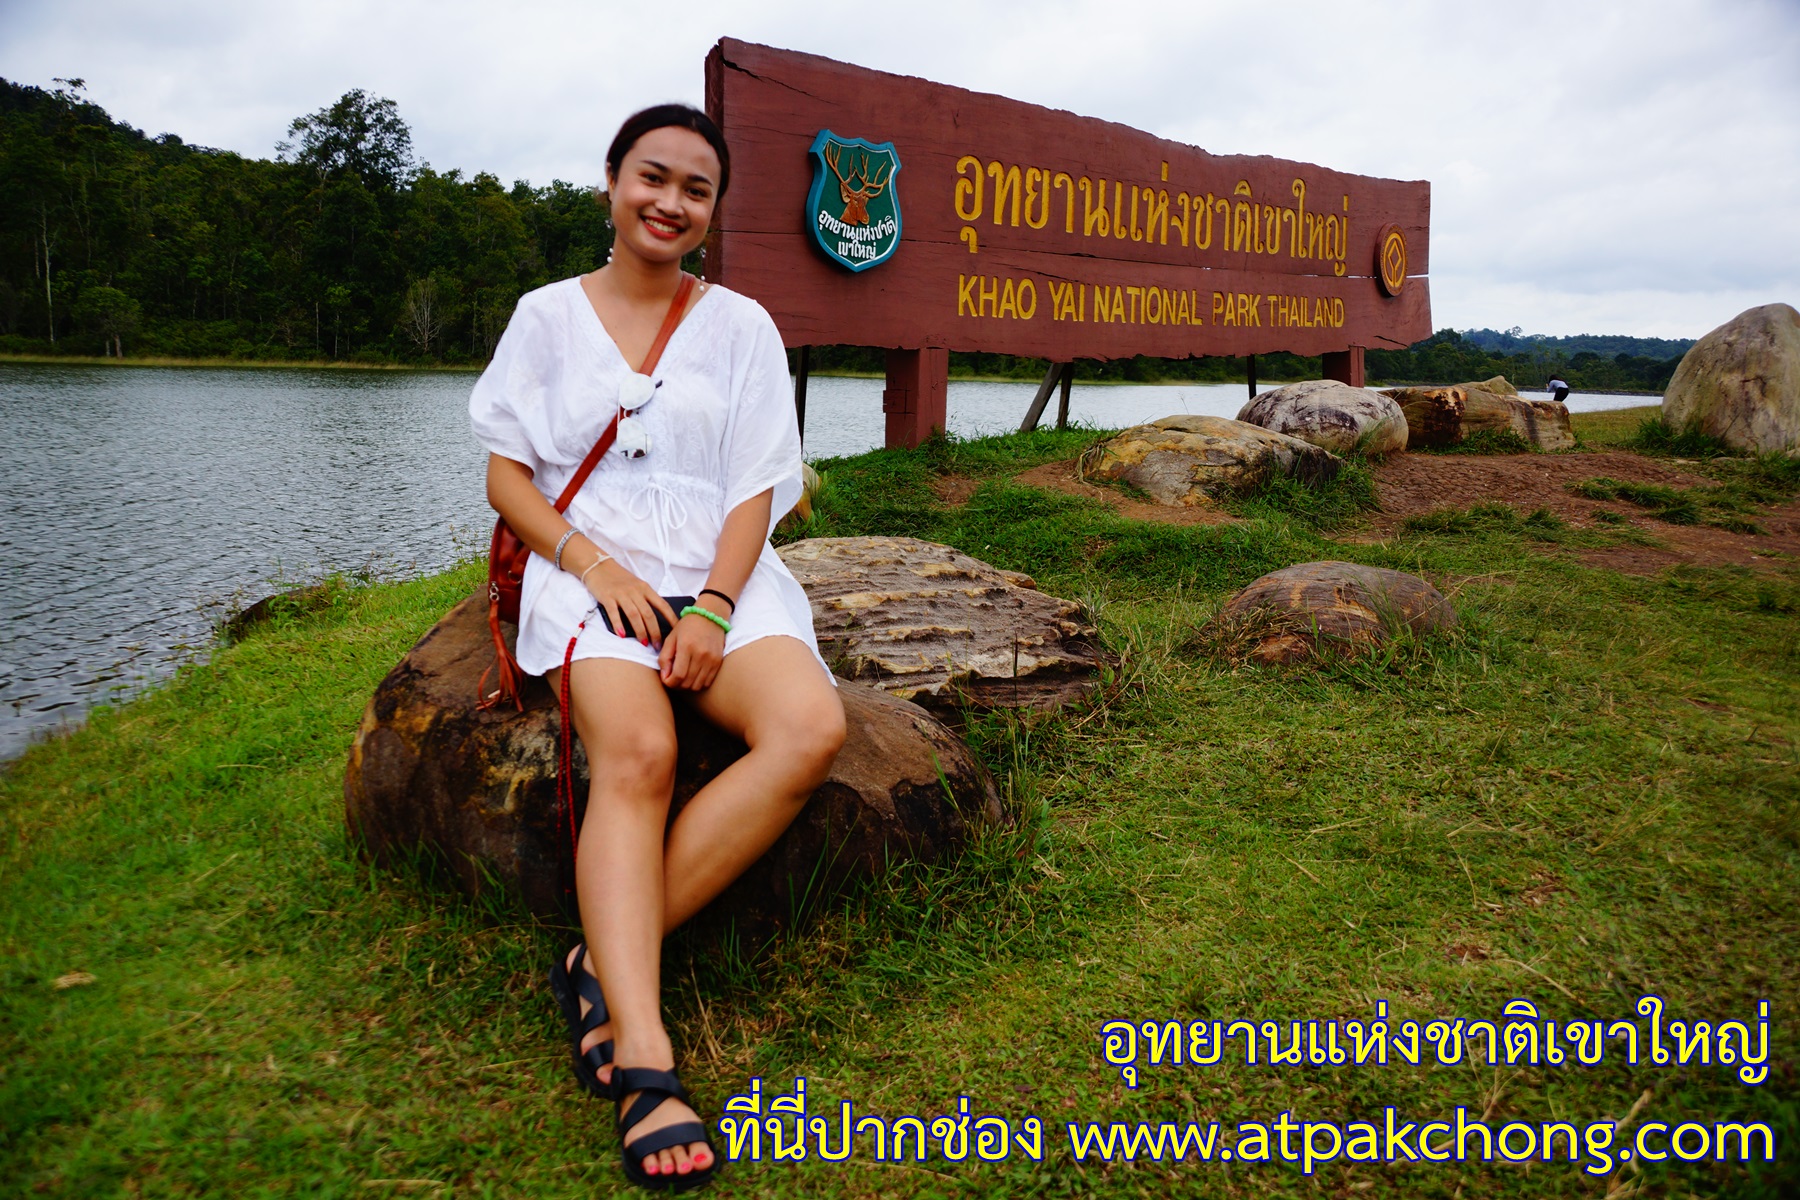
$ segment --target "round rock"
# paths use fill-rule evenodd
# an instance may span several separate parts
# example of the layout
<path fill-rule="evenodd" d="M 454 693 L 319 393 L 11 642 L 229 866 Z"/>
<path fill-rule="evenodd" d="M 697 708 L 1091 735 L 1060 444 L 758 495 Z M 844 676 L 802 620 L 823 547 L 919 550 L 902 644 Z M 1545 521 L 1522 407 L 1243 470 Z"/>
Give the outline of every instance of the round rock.
<path fill-rule="evenodd" d="M 557 800 L 559 706 L 542 679 L 528 678 L 523 709 L 476 710 L 478 680 L 494 660 L 484 596 L 461 603 L 423 637 L 381 683 L 369 704 L 352 747 L 345 779 L 346 818 L 352 835 L 377 862 L 402 861 L 424 852 L 468 895 L 501 886 L 541 918 L 568 919 L 574 914 L 569 818 Z M 763 935 L 808 904 L 906 860 L 936 861 L 959 853 L 974 827 L 1002 819 L 992 779 L 964 743 L 929 713 L 873 688 L 847 681 L 839 686 L 847 717 L 847 740 L 827 780 L 776 844 L 701 915 L 704 924 L 734 923 L 739 934 Z M 672 814 L 747 750 L 679 703 L 675 705 L 679 752 Z M 586 804 L 589 768 L 577 739 L 573 762 L 578 820 Z"/>
<path fill-rule="evenodd" d="M 1236 632 L 1252 641 L 1250 656 L 1262 662 L 1285 663 L 1308 657 L 1322 649 L 1351 653 L 1382 643 L 1403 627 L 1418 633 L 1455 626 L 1455 610 L 1438 590 L 1421 578 L 1397 571 L 1338 561 L 1322 561 L 1297 565 L 1261 576 L 1228 600 L 1216 621 L 1214 632 L 1222 636 Z"/>
<path fill-rule="evenodd" d="M 1374 458 L 1404 450 L 1408 443 L 1408 423 L 1400 405 L 1382 392 L 1349 386 L 1334 380 L 1309 380 L 1260 393 L 1240 410 L 1237 420 L 1300 439 L 1338 455 L 1357 451 Z"/>
<path fill-rule="evenodd" d="M 1245 422 L 1210 416 L 1180 415 L 1131 428 L 1084 451 L 1077 466 L 1080 477 L 1095 483 L 1123 482 L 1137 487 L 1157 503 L 1172 506 L 1206 505 L 1225 495 L 1247 492 L 1276 475 L 1287 475 L 1311 483 L 1334 478 L 1342 461 L 1328 451 L 1300 439 Z"/>
<path fill-rule="evenodd" d="M 819 649 L 840 677 L 857 680 L 952 719 L 960 707 L 1049 709 L 1088 696 L 1097 685 L 1103 660 L 1095 632 L 1075 603 L 1039 592 L 1030 576 L 999 569 L 947 546 L 905 537 L 812 538 L 781 547 L 779 554 L 810 597 Z"/>
<path fill-rule="evenodd" d="M 1718 438 L 1737 449 L 1764 453 L 1793 451 L 1800 447 L 1800 312 L 1790 305 L 1778 303 L 1747 310 L 1697 341 L 1679 363 L 1663 399 L 1663 419 L 1678 432 L 1692 428 Z"/>

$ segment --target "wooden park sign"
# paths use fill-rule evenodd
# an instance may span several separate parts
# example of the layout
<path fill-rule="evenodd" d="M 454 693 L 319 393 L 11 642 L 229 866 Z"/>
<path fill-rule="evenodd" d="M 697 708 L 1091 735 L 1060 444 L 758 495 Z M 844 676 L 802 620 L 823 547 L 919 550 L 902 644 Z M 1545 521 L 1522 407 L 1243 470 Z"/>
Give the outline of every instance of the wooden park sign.
<path fill-rule="evenodd" d="M 944 424 L 949 351 L 1003 352 L 1067 363 L 1079 358 L 1247 356 L 1280 350 L 1325 356 L 1326 373 L 1360 387 L 1364 347 L 1402 348 L 1431 334 L 1427 266 L 1430 184 L 1365 177 L 1263 156 L 1220 156 L 1117 124 L 813 56 L 723 39 L 706 61 L 706 103 L 733 150 L 733 183 L 706 251 L 708 276 L 764 303 L 790 346 L 845 344 L 888 347 L 887 444 L 911 446 Z"/>

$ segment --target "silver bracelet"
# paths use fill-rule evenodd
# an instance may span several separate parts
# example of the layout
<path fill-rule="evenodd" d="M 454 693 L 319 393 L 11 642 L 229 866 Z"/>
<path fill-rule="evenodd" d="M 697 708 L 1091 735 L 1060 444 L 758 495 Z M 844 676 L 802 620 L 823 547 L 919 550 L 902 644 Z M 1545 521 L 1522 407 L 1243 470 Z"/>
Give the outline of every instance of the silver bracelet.
<path fill-rule="evenodd" d="M 599 555 L 593 563 L 579 575 L 579 581 L 584 587 L 587 574 L 606 561 L 610 561 L 613 557 L 602 550 Z"/>
<path fill-rule="evenodd" d="M 553 557 L 557 569 L 561 571 L 561 556 L 566 545 L 577 534 L 578 530 L 572 527 L 562 535 L 556 546 Z"/>

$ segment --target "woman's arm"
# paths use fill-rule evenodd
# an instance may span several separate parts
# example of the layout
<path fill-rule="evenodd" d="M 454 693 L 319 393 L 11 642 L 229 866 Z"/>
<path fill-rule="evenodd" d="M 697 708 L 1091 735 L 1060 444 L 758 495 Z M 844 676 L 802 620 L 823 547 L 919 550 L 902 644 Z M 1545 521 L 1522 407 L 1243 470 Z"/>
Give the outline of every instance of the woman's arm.
<path fill-rule="evenodd" d="M 589 593 L 605 608 L 614 630 L 636 629 L 643 644 L 659 644 L 657 611 L 673 624 L 677 616 L 652 588 L 604 552 L 579 531 L 564 544 L 561 559 L 562 569 L 581 577 Z M 501 455 L 490 453 L 486 482 L 488 502 L 531 550 L 554 563 L 556 546 L 573 527 L 536 488 L 530 467 Z"/>
<path fill-rule="evenodd" d="M 725 518 L 706 587 L 739 599 L 767 542 L 773 490 L 768 489 L 738 504 Z M 664 685 L 698 691 L 712 685 L 723 659 L 725 633 L 719 626 L 697 614 L 680 619 L 661 649 L 660 661 Z M 696 599 L 696 605 L 731 620 L 734 606 L 711 592 Z"/>

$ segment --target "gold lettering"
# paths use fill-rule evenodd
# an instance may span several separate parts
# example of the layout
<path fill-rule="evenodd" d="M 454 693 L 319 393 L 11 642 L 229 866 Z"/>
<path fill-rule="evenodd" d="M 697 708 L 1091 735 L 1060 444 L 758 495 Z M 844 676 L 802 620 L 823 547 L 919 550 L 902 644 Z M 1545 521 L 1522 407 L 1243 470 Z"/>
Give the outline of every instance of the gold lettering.
<path fill-rule="evenodd" d="M 1190 292 L 1184 289 L 1179 295 L 1178 306 L 1173 323 L 1184 324 L 1193 324 L 1192 317 L 1193 312 L 1190 302 Z"/>
<path fill-rule="evenodd" d="M 1147 210 L 1146 215 L 1144 241 L 1151 240 L 1152 231 L 1158 231 L 1158 243 L 1167 246 L 1170 197 L 1166 190 L 1159 190 L 1153 195 L 1146 189 Z"/>
<path fill-rule="evenodd" d="M 1125 322 L 1125 316 L 1124 295 L 1121 287 L 1115 286 L 1112 289 L 1112 310 L 1111 319 L 1116 322 Z"/>
<path fill-rule="evenodd" d="M 1000 301 L 995 314 L 999 317 L 1019 317 L 1014 281 L 1009 278 L 1004 281 Z"/>
<path fill-rule="evenodd" d="M 1037 305 L 1037 294 L 1034 282 L 1029 279 L 1024 279 L 1018 284 L 1017 299 L 1017 314 L 1020 319 L 1029 320 L 1034 317 Z M 1025 302 L 1029 295 L 1029 307 Z"/>
<path fill-rule="evenodd" d="M 1123 220 L 1122 203 L 1123 183 L 1115 180 L 1114 187 L 1114 194 L 1111 218 L 1113 236 L 1118 239 L 1123 239 L 1128 236 L 1128 230 Z"/>
<path fill-rule="evenodd" d="M 1059 186 L 1063 187 L 1066 192 L 1066 232 L 1074 233 L 1074 188 L 1072 178 L 1066 172 L 1057 172 L 1050 182 L 1047 190 Z M 1048 194 L 1045 202 L 1048 204 Z"/>
<path fill-rule="evenodd" d="M 1337 327 L 1343 327 L 1345 320 L 1345 307 L 1342 298 L 1334 297 L 1332 301 L 1333 317 L 1333 324 Z"/>
<path fill-rule="evenodd" d="M 1261 205 L 1263 219 L 1260 223 L 1259 249 L 1271 255 L 1279 254 L 1282 245 L 1281 226 L 1282 209 L 1272 205 Z"/>
<path fill-rule="evenodd" d="M 1169 216 L 1168 222 L 1178 230 L 1180 235 L 1180 245 L 1184 247 L 1188 246 L 1188 239 L 1190 208 L 1190 199 L 1188 194 L 1184 192 L 1176 192 L 1176 198 L 1180 201 L 1181 215 L 1178 219 Z M 1166 226 L 1163 232 L 1165 245 L 1167 231 Z M 1164 211 L 1167 216 L 1166 203 Z"/>
<path fill-rule="evenodd" d="M 1163 324 L 1164 306 L 1164 293 L 1160 288 L 1152 287 L 1146 289 L 1144 293 L 1144 318 L 1146 323 L 1153 324 Z M 1153 299 L 1157 300 L 1153 311 L 1149 301 Z"/>
<path fill-rule="evenodd" d="M 1084 323 L 1086 320 L 1086 306 L 1087 290 L 1079 285 L 1075 285 L 1076 290 L 1079 294 L 1080 314 L 1078 319 Z"/>
<path fill-rule="evenodd" d="M 1161 164 L 1161 180 L 1166 182 L 1168 179 L 1169 165 L 1167 161 L 1163 160 Z"/>
<path fill-rule="evenodd" d="M 1011 198 L 1010 225 L 1016 227 L 1020 224 L 1021 187 L 1020 168 L 1015 165 L 1007 169 L 999 161 L 988 163 L 987 174 L 993 177 L 996 183 L 993 224 L 1001 225 L 1009 194 Z"/>
<path fill-rule="evenodd" d="M 1145 290 L 1142 286 L 1126 286 L 1123 290 L 1130 300 L 1128 320 L 1132 323 L 1139 323 L 1141 319 L 1140 314 L 1140 303 L 1143 298 Z"/>
<path fill-rule="evenodd" d="M 1305 244 L 1302 240 L 1302 226 L 1305 219 L 1305 206 L 1306 186 L 1303 179 L 1296 178 L 1292 181 L 1291 190 L 1296 199 L 1296 206 L 1291 235 L 1290 256 L 1298 258 L 1306 257 Z"/>
<path fill-rule="evenodd" d="M 984 178 L 979 158 L 971 155 L 966 155 L 958 160 L 956 169 L 959 176 L 972 167 L 973 171 L 972 178 L 958 178 L 955 188 L 955 208 L 958 218 L 965 222 L 973 222 L 981 217 L 983 209 Z M 973 208 L 965 208 L 965 199 L 973 196 Z"/>
<path fill-rule="evenodd" d="M 965 276 L 959 273 L 958 294 L 958 316 L 968 315 L 973 316 L 979 316 L 979 311 L 975 300 L 974 291 L 978 277 Z"/>
<path fill-rule="evenodd" d="M 1136 185 L 1132 186 L 1132 201 L 1130 233 L 1132 241 L 1144 241 L 1144 235 L 1140 230 L 1138 221 L 1139 215 L 1139 204 L 1140 188 Z M 1147 197 L 1148 189 L 1141 189 Z"/>
<path fill-rule="evenodd" d="M 979 316 L 997 315 L 997 310 L 994 314 L 989 312 L 990 304 L 996 307 L 999 296 L 998 280 L 994 277 L 978 276 L 980 283 L 978 291 L 979 298 L 978 309 Z"/>
<path fill-rule="evenodd" d="M 960 232 L 961 240 L 968 244 L 970 254 L 978 253 L 978 233 L 972 226 L 964 226 Z"/>
<path fill-rule="evenodd" d="M 1109 236 L 1110 226 L 1105 206 L 1105 179 L 1099 179 L 1097 189 L 1089 178 L 1085 176 L 1080 179 L 1079 184 L 1083 194 L 1083 205 L 1084 209 L 1083 226 L 1084 236 L 1094 236 L 1097 227 L 1099 237 Z M 1098 205 L 1094 204 L 1096 190 Z"/>
<path fill-rule="evenodd" d="M 1107 287 L 1103 285 L 1093 285 L 1094 296 L 1095 322 L 1111 322 L 1110 298 Z"/>
<path fill-rule="evenodd" d="M 1211 314 L 1213 324 L 1221 324 L 1222 313 L 1228 317 L 1223 323 L 1230 323 L 1228 316 L 1229 311 L 1226 306 L 1224 294 L 1214 290 L 1212 294 Z"/>
<path fill-rule="evenodd" d="M 1024 207 L 1026 224 L 1032 229 L 1043 229 L 1048 224 L 1050 205 L 1049 172 L 1032 166 L 1025 171 L 1025 196 Z M 1034 218 L 1032 209 L 1034 200 L 1041 198 L 1039 215 Z"/>

